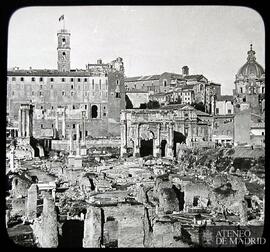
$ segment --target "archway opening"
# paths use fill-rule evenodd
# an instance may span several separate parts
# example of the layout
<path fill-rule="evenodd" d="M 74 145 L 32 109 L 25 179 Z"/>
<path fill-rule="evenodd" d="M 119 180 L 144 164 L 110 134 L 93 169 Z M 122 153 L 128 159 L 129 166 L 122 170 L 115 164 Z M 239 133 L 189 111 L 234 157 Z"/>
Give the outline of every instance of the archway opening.
<path fill-rule="evenodd" d="M 153 139 L 147 140 L 142 139 L 141 141 L 140 154 L 141 157 L 152 155 L 153 155 Z"/>
<path fill-rule="evenodd" d="M 179 132 L 175 131 L 174 132 L 174 148 L 173 146 L 174 150 L 174 156 L 176 156 L 177 152 L 177 143 L 186 143 L 186 136 Z"/>
<path fill-rule="evenodd" d="M 93 118 L 97 118 L 98 114 L 98 107 L 95 105 L 93 105 L 91 109 L 91 117 Z"/>
<path fill-rule="evenodd" d="M 161 157 L 167 156 L 166 155 L 166 149 L 167 141 L 166 140 L 162 140 L 161 143 Z"/>
<path fill-rule="evenodd" d="M 78 248 L 82 247 L 83 243 L 84 227 L 84 221 L 76 220 L 66 220 L 62 227 L 62 236 L 59 237 L 59 243 L 58 247 L 62 247 L 67 248 L 69 247 L 74 248 Z"/>

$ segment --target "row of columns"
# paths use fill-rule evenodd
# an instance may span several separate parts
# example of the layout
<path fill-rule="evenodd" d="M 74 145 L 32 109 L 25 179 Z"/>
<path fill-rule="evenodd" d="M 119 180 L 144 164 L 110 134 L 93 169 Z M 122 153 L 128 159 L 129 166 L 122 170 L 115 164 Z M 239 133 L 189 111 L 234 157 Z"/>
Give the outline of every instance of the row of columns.
<path fill-rule="evenodd" d="M 62 138 L 65 139 L 66 137 L 66 111 L 64 108 L 62 119 Z M 56 110 L 55 123 L 55 128 L 58 135 L 59 127 L 59 120 L 58 113 Z"/>
<path fill-rule="evenodd" d="M 31 119 L 32 121 L 32 116 L 30 112 L 31 112 L 31 105 L 27 104 L 24 104 L 20 106 L 19 113 L 19 122 L 18 137 L 25 138 L 31 137 L 32 135 L 32 124 Z"/>
<path fill-rule="evenodd" d="M 62 119 L 62 138 L 65 139 L 66 137 L 66 112 L 64 109 Z M 86 138 L 85 133 L 85 111 L 82 111 L 82 140 L 84 145 L 85 141 L 85 136 Z M 58 134 L 59 128 L 59 118 L 58 113 L 56 110 L 55 123 L 55 128 Z"/>
<path fill-rule="evenodd" d="M 84 119 L 83 117 L 82 128 L 82 138 L 80 138 L 80 124 L 76 124 L 76 156 L 85 155 L 86 155 L 86 147 L 85 130 L 85 124 Z M 69 145 L 70 155 L 72 155 L 74 151 L 73 144 L 73 131 L 71 128 L 70 133 Z M 83 152 L 83 153 L 80 152 L 84 151 Z M 82 149 L 81 147 L 82 144 Z"/>

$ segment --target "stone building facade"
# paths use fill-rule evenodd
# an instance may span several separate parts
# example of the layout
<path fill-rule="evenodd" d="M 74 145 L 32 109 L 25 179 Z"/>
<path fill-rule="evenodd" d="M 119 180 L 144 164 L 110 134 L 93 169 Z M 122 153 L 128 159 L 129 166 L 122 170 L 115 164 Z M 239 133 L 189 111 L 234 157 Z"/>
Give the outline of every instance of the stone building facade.
<path fill-rule="evenodd" d="M 205 106 L 205 111 L 209 113 L 213 113 L 214 105 L 215 101 L 215 97 L 220 95 L 220 84 L 210 82 L 207 78 L 200 74 L 190 75 L 188 66 L 184 66 L 182 69 L 182 74 L 173 73 L 165 72 L 159 75 L 144 76 L 132 77 L 125 78 L 125 84 L 126 90 L 133 90 L 148 91 L 150 95 L 150 100 L 154 100 L 158 101 L 162 104 L 176 103 L 182 104 L 203 103 Z"/>
<path fill-rule="evenodd" d="M 61 29 L 57 34 L 58 39 L 57 56 L 58 70 L 37 69 L 21 70 L 17 68 L 8 71 L 7 82 L 7 110 L 10 120 L 17 122 L 19 119 L 19 107 L 23 104 L 29 104 L 33 105 L 33 137 L 38 138 L 65 138 L 71 132 L 76 133 L 75 128 L 75 124 L 80 124 L 82 129 L 83 116 L 85 120 L 85 128 L 84 135 L 93 137 L 116 136 L 120 136 L 120 110 L 125 108 L 124 64 L 123 59 L 119 57 L 111 62 L 105 64 L 99 59 L 96 64 L 88 64 L 85 69 L 70 69 L 70 33 L 65 29 Z"/>
<path fill-rule="evenodd" d="M 179 105 L 177 106 L 169 106 L 162 109 L 140 110 L 125 110 L 121 111 L 121 156 L 125 156 L 130 151 L 137 157 L 141 156 L 152 155 L 156 157 L 164 156 L 170 158 L 175 157 L 181 144 L 185 144 L 189 146 L 204 144 L 211 142 L 213 119 L 209 114 L 199 111 L 188 105 Z"/>

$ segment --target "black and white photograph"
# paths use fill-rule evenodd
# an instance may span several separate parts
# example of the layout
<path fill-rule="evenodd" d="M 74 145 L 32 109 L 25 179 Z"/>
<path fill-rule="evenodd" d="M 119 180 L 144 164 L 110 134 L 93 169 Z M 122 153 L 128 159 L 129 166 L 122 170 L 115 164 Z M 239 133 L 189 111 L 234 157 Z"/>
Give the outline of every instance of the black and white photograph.
<path fill-rule="evenodd" d="M 239 247 L 262 246 L 268 242 L 263 233 L 265 217 L 265 27 L 263 17 L 256 10 L 244 6 L 208 5 L 80 5 L 74 6 L 29 6 L 17 9 L 9 20 L 7 42 L 7 69 L 6 84 L 5 171 L 5 226 L 10 242 L 16 247 L 49 248 L 166 248 Z"/>

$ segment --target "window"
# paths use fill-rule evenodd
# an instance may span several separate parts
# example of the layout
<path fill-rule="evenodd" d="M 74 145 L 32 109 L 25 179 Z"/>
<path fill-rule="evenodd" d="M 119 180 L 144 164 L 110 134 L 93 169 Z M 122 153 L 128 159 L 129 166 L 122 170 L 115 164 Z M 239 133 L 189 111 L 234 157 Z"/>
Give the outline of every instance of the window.
<path fill-rule="evenodd" d="M 85 105 L 85 109 L 87 109 L 87 105 Z"/>
<path fill-rule="evenodd" d="M 53 110 L 54 108 L 52 105 L 51 109 Z"/>
<path fill-rule="evenodd" d="M 63 90 L 62 92 L 62 96 L 65 96 L 65 92 Z"/>
<path fill-rule="evenodd" d="M 54 128 L 54 125 L 52 123 L 52 128 Z"/>
<path fill-rule="evenodd" d="M 80 78 L 77 79 L 79 83 L 81 80 Z"/>
<path fill-rule="evenodd" d="M 87 78 L 84 78 L 84 82 L 87 82 Z"/>
<path fill-rule="evenodd" d="M 31 80 L 33 83 L 35 81 L 35 77 L 32 77 Z"/>
<path fill-rule="evenodd" d="M 73 124 L 73 129 L 75 129 L 75 124 Z"/>
<path fill-rule="evenodd" d="M 106 113 L 104 111 L 103 116 L 106 116 Z"/>
<path fill-rule="evenodd" d="M 43 109 L 43 106 L 41 106 L 40 109 Z"/>
<path fill-rule="evenodd" d="M 22 81 L 24 81 L 24 78 L 22 77 L 19 79 Z"/>
<path fill-rule="evenodd" d="M 12 77 L 12 81 L 16 81 L 16 77 Z"/>
<path fill-rule="evenodd" d="M 71 85 L 71 89 L 75 88 L 73 87 L 75 86 Z"/>
<path fill-rule="evenodd" d="M 39 80 L 41 83 L 43 81 L 43 77 L 40 77 Z"/>
<path fill-rule="evenodd" d="M 262 132 L 262 136 L 263 135 L 266 133 Z"/>
<path fill-rule="evenodd" d="M 75 109 L 75 105 L 74 104 L 72 108 Z"/>
<path fill-rule="evenodd" d="M 116 92 L 116 98 L 121 98 L 121 96 L 119 92 Z"/>
<path fill-rule="evenodd" d="M 62 78 L 62 82 L 65 82 L 65 78 Z"/>
<path fill-rule="evenodd" d="M 50 78 L 50 81 L 53 82 L 54 80 L 54 78 Z"/>
<path fill-rule="evenodd" d="M 40 126 L 43 130 L 43 124 L 42 124 Z"/>
<path fill-rule="evenodd" d="M 116 84 L 119 85 L 119 80 L 116 80 Z"/>
<path fill-rule="evenodd" d="M 228 114 L 231 114 L 232 110 L 231 112 L 231 109 L 228 109 Z"/>
<path fill-rule="evenodd" d="M 85 136 L 88 136 L 88 131 L 85 131 Z"/>
<path fill-rule="evenodd" d="M 219 108 L 216 108 L 216 114 L 219 114 Z"/>
<path fill-rule="evenodd" d="M 166 87 L 167 85 L 167 80 L 163 80 L 163 86 Z"/>
<path fill-rule="evenodd" d="M 91 109 L 91 117 L 93 118 L 97 118 L 98 114 L 98 107 L 95 105 L 93 105 Z"/>
<path fill-rule="evenodd" d="M 74 82 L 74 78 L 71 78 L 70 81 L 73 82 Z"/>
<path fill-rule="evenodd" d="M 42 96 L 42 92 L 39 92 L 39 95 Z"/>
<path fill-rule="evenodd" d="M 266 92 L 263 90 L 266 88 L 262 87 L 262 93 Z"/>
<path fill-rule="evenodd" d="M 243 93 L 243 89 L 244 88 L 240 87 L 240 93 Z"/>

